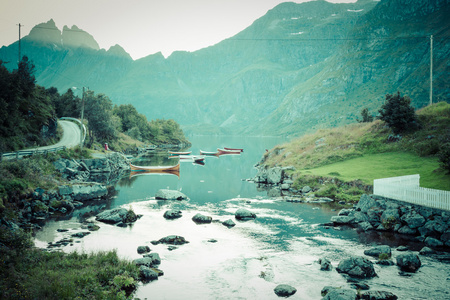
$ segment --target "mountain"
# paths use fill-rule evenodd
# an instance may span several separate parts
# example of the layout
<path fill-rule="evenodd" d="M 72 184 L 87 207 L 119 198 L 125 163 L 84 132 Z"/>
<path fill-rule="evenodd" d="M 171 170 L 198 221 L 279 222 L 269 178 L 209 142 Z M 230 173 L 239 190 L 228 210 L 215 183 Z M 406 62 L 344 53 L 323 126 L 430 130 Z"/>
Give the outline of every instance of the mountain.
<path fill-rule="evenodd" d="M 433 92 L 436 100 L 449 101 L 449 19 L 449 0 L 388 0 L 382 1 L 360 0 L 355 3 L 335 4 L 318 0 L 299 4 L 281 3 L 240 33 L 215 45 L 193 52 L 175 52 L 166 59 L 160 52 L 135 61 L 118 45 L 106 50 L 100 49 L 92 36 L 75 26 L 58 31 L 52 20 L 36 26 L 22 41 L 22 53 L 28 56 L 36 66 L 36 76 L 38 83 L 46 87 L 55 86 L 62 92 L 69 88 L 86 86 L 98 93 L 105 93 L 117 104 L 131 103 L 149 119 L 173 119 L 181 124 L 186 133 L 209 134 L 298 135 L 317 128 L 341 125 L 355 121 L 365 106 L 374 114 L 384 101 L 385 94 L 399 91 L 410 96 L 417 109 L 428 104 L 430 46 L 429 35 L 434 34 L 434 61 Z M 0 50 L 0 59 L 4 61 L 17 61 L 17 42 Z"/>

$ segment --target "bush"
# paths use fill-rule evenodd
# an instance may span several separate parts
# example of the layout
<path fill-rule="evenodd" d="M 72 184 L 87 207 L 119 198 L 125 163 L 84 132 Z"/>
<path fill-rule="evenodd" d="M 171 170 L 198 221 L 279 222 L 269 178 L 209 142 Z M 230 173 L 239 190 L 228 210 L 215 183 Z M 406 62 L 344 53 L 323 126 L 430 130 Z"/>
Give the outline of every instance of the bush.
<path fill-rule="evenodd" d="M 448 133 L 446 137 L 442 140 L 439 152 L 438 153 L 438 157 L 441 165 L 444 170 L 446 170 L 447 174 L 450 174 L 450 133 Z"/>
<path fill-rule="evenodd" d="M 417 120 L 414 109 L 411 105 L 411 99 L 407 96 L 401 97 L 399 92 L 393 95 L 387 94 L 385 103 L 379 111 L 380 115 L 380 119 L 387 123 L 388 126 L 397 134 L 408 131 L 412 131 L 418 129 L 418 125 Z"/>

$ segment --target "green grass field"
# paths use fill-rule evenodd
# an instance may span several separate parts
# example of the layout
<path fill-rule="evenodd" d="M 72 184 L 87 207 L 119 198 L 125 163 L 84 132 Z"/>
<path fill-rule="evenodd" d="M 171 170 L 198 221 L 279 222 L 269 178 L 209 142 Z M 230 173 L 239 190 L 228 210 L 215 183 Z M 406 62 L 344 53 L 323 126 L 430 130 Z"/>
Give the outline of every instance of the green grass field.
<path fill-rule="evenodd" d="M 355 158 L 319 167 L 300 171 L 304 175 L 311 175 L 335 177 L 345 181 L 349 181 L 359 179 L 365 183 L 372 185 L 374 179 L 399 176 L 417 174 L 421 175 L 420 186 L 429 188 L 445 190 L 450 190 L 450 175 L 446 175 L 439 167 L 438 159 L 434 157 L 420 157 L 412 153 L 398 152 L 387 152 L 389 153 L 371 154 L 366 154 L 360 157 Z"/>

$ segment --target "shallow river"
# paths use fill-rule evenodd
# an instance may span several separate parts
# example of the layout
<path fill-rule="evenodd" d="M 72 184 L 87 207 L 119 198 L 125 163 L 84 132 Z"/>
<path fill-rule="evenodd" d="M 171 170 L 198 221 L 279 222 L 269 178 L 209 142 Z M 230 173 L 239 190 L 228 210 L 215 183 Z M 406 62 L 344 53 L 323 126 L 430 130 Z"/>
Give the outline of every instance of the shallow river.
<path fill-rule="evenodd" d="M 130 207 L 138 214 L 144 215 L 132 227 L 124 228 L 98 223 L 101 228 L 70 245 L 63 247 L 63 251 L 92 251 L 116 249 L 121 257 L 132 260 L 141 257 L 137 252 L 137 246 L 147 245 L 160 255 L 162 262 L 159 267 L 165 274 L 156 281 L 140 286 L 135 296 L 144 299 L 279 299 L 272 290 L 279 284 L 288 284 L 297 288 L 297 293 L 288 299 L 321 299 L 320 292 L 325 285 L 350 288 L 350 283 L 334 269 L 340 260 L 351 255 L 363 255 L 363 251 L 379 243 L 388 244 L 393 247 L 406 245 L 417 251 L 419 246 L 388 236 L 358 234 L 355 230 L 327 229 L 318 225 L 329 221 L 337 212 L 328 207 L 288 202 L 268 198 L 265 191 L 258 191 L 253 183 L 244 181 L 257 173 L 254 166 L 261 158 L 264 151 L 283 141 L 273 138 L 203 137 L 191 137 L 193 154 L 198 154 L 200 150 L 213 151 L 222 146 L 245 148 L 242 154 L 207 158 L 204 166 L 190 163 L 181 163 L 180 178 L 174 175 L 149 175 L 123 178 L 116 187 L 117 192 L 114 198 L 97 206 L 82 208 L 69 219 L 49 222 L 36 236 L 35 242 L 40 248 L 82 230 L 81 221 L 94 219 L 93 215 L 101 208 Z M 407 277 L 399 275 L 399 269 L 395 266 L 385 267 L 374 265 L 378 276 L 372 279 L 364 280 L 372 289 L 390 291 L 402 299 L 450 299 L 450 270 L 449 265 L 421 256 L 422 266 L 418 272 Z M 189 197 L 189 201 L 158 201 L 154 199 L 155 191 L 165 188 L 180 190 Z M 180 235 L 190 242 L 170 251 L 167 245 L 153 245 L 149 242 L 169 235 Z M 201 225 L 195 224 L 191 219 L 197 212 L 221 221 L 232 219 L 237 225 L 230 229 L 217 222 Z M 258 214 L 255 221 L 240 222 L 234 219 L 234 212 L 242 206 Z M 183 213 L 182 219 L 164 220 L 163 215 L 167 209 L 180 209 Z M 322 257 L 329 258 L 334 267 L 332 271 L 321 271 L 317 260 Z M 158 164 L 177 162 L 158 155 Z M 60 228 L 70 229 L 66 232 L 56 232 Z M 393 257 L 400 253 L 393 249 Z"/>

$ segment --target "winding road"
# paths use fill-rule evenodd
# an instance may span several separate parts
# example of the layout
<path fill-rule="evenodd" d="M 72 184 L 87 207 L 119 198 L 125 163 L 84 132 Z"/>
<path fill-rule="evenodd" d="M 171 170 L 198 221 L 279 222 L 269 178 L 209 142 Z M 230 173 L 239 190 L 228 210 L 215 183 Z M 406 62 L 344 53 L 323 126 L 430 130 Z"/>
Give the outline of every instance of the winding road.
<path fill-rule="evenodd" d="M 42 151 L 56 149 L 64 146 L 68 148 L 72 148 L 80 144 L 81 138 L 81 130 L 79 125 L 71 121 L 65 120 L 58 120 L 58 125 L 62 127 L 63 131 L 63 135 L 59 142 L 53 145 L 27 149 L 12 153 L 6 153 L 0 154 L 3 159 L 20 158 L 25 155 L 30 155 L 29 154 L 30 151 Z M 28 152 L 27 154 L 24 152 Z"/>

